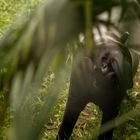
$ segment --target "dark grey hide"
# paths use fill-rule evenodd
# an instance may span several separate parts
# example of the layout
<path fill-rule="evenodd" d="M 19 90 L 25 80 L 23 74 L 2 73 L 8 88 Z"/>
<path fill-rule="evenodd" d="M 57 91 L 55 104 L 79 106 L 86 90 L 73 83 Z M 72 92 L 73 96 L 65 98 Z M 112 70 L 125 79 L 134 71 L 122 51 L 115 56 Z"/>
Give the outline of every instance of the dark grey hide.
<path fill-rule="evenodd" d="M 69 91 L 69 94 L 66 106 L 64 117 L 58 133 L 57 139 L 62 140 L 66 139 L 67 140 L 70 136 L 77 120 L 80 113 L 89 102 L 93 102 L 101 109 L 103 113 L 102 120 L 102 124 L 103 124 L 113 119 L 117 116 L 119 106 L 123 98 L 126 94 L 126 90 L 132 88 L 133 84 L 133 77 L 136 71 L 138 63 L 137 59 L 134 59 L 135 55 L 134 56 L 132 51 L 131 53 L 126 46 L 120 42 L 115 42 L 111 40 L 107 40 L 107 41 L 101 44 L 96 46 L 94 53 L 94 55 L 85 56 L 81 57 L 79 62 L 73 65 L 73 69 L 71 75 Z M 111 130 L 99 136 L 100 140 L 112 140 L 112 130 Z M 124 43 L 124 39 L 122 42 Z"/>

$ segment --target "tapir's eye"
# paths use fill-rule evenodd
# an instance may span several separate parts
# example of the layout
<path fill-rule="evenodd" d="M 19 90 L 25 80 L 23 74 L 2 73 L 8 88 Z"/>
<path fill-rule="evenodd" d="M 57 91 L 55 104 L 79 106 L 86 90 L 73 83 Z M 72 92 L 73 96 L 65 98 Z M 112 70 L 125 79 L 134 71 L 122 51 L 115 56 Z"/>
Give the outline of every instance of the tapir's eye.
<path fill-rule="evenodd" d="M 109 57 L 109 53 L 105 53 L 102 57 L 102 59 L 101 57 L 102 62 L 106 62 L 107 61 Z"/>
<path fill-rule="evenodd" d="M 107 57 L 105 56 L 103 56 L 102 59 L 103 62 L 107 60 Z"/>

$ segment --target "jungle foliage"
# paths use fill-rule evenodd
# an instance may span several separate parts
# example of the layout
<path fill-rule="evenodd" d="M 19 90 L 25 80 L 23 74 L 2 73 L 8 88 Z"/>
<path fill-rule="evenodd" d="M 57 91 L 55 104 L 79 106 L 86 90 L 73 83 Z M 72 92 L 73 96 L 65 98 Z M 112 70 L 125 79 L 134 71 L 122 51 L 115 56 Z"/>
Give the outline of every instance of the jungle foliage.
<path fill-rule="evenodd" d="M 94 46 L 96 34 L 92 33 L 92 28 L 96 27 L 101 38 L 102 34 L 99 26 L 104 26 L 109 31 L 114 31 L 120 34 L 126 31 L 130 32 L 131 38 L 128 43 L 128 46 L 139 54 L 140 14 L 140 4 L 139 0 L 87 0 L 49 0 L 45 1 L 41 0 L 0 0 L 0 34 L 1 38 L 0 45 L 0 139 L 21 140 L 54 139 L 56 135 L 56 130 L 58 127 L 62 118 L 63 111 L 68 89 L 69 81 L 69 77 L 71 69 L 71 62 L 75 54 L 80 53 L 82 54 L 83 46 L 79 45 L 78 35 L 82 32 L 85 36 L 85 51 L 89 51 L 94 50 Z M 139 120 L 140 98 L 139 71 L 135 82 L 135 86 L 133 90 L 128 92 L 129 99 L 125 99 L 121 107 L 120 116 L 116 121 L 116 126 L 112 126 L 111 123 L 103 127 L 103 131 L 107 131 L 111 127 L 115 127 L 119 125 L 118 129 L 114 134 L 114 139 L 122 140 L 126 139 L 140 139 L 140 127 Z M 94 108 L 94 115 L 89 113 L 93 106 L 92 106 L 83 113 L 84 119 L 89 115 L 89 124 L 81 121 L 80 123 L 85 125 L 80 125 L 74 134 L 73 139 L 84 137 L 91 139 L 94 135 L 91 129 L 99 124 L 98 119 L 94 120 L 100 115 L 96 112 L 99 110 Z M 98 18 L 105 13 L 106 18 Z M 116 13 L 114 20 L 114 9 Z M 80 131 L 81 128 L 84 131 Z"/>

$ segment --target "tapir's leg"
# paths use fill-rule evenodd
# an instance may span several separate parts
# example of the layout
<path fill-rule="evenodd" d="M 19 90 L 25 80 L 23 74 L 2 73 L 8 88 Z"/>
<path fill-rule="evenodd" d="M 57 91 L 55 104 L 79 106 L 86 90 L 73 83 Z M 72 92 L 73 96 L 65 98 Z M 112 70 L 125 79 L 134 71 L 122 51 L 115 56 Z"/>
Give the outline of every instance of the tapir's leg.
<path fill-rule="evenodd" d="M 111 105 L 107 107 L 106 105 L 107 108 L 103 107 L 105 108 L 102 108 L 103 115 L 102 116 L 102 121 L 101 126 L 108 122 L 112 120 L 116 117 L 118 113 L 118 110 L 115 104 L 113 107 L 113 104 L 109 104 Z M 110 130 L 100 135 L 99 136 L 99 140 L 112 140 L 113 129 Z"/>
<path fill-rule="evenodd" d="M 78 98 L 78 96 L 75 96 L 76 94 L 74 96 L 72 95 L 70 94 L 68 98 L 68 99 L 64 115 L 63 121 L 60 127 L 57 138 L 59 140 L 68 140 L 71 134 L 76 122 L 81 111 L 83 110 L 87 103 L 84 99 L 83 97 L 83 100 L 80 94 Z"/>

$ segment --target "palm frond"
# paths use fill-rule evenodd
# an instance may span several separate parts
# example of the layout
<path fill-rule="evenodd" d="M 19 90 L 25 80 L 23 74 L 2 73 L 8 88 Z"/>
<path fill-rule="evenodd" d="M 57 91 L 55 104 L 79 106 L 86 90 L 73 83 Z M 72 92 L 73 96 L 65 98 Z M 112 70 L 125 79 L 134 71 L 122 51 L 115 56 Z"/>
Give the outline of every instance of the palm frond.
<path fill-rule="evenodd" d="M 1 106 L 0 113 L 0 126 L 2 126 L 4 121 L 7 107 L 12 104 L 14 112 L 14 129 L 9 129 L 15 132 L 11 135 L 11 140 L 34 140 L 38 139 L 42 130 L 44 124 L 48 120 L 50 112 L 63 86 L 64 78 L 65 73 L 69 73 L 65 66 L 65 62 L 68 54 L 66 50 L 67 48 L 66 44 L 71 41 L 75 38 L 77 38 L 80 32 L 84 32 L 90 26 L 90 30 L 95 23 L 99 23 L 100 21 L 97 17 L 104 12 L 110 12 L 111 9 L 116 6 L 120 6 L 123 10 L 121 19 L 126 11 L 126 2 L 128 6 L 133 2 L 128 0 L 123 1 L 111 0 L 109 2 L 98 0 L 93 1 L 93 7 L 85 15 L 85 11 L 88 10 L 88 6 L 86 10 L 85 9 L 86 1 L 60 0 L 49 0 L 35 11 L 31 14 L 30 18 L 24 18 L 19 22 L 23 24 L 18 24 L 9 30 L 9 32 L 3 38 L 0 43 L 0 69 L 6 68 L 6 74 L 0 77 L 0 92 L 6 91 L 3 102 L 0 102 Z M 37 119 L 35 126 L 33 127 L 30 119 L 22 121 L 22 114 L 27 112 L 23 112 L 22 107 L 31 87 L 34 88 L 34 91 L 38 89 L 42 79 L 45 74 L 52 68 L 54 63 L 56 63 L 55 67 L 56 75 L 54 84 L 55 88 L 51 86 L 46 101 Z M 116 26 L 108 20 L 105 20 L 103 24 L 105 23 L 105 26 Z M 59 57 L 59 61 L 55 62 L 56 60 Z M 87 39 L 88 43 L 91 40 Z M 88 50 L 89 44 L 87 43 Z M 89 15 L 89 18 L 86 17 Z"/>

